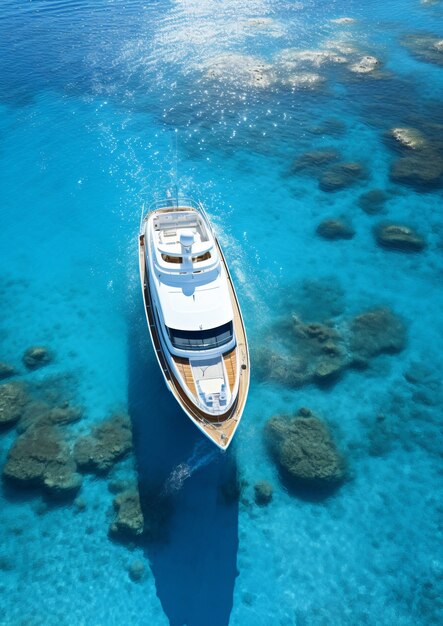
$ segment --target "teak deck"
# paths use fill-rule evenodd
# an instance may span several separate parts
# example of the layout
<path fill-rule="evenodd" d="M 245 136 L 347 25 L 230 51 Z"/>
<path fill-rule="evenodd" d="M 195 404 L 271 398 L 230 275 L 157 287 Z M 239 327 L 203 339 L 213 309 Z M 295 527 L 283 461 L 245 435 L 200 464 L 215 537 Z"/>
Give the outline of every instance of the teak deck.
<path fill-rule="evenodd" d="M 197 393 L 190 363 L 189 364 L 189 359 L 174 356 L 173 358 L 178 370 L 182 376 L 187 386 L 193 395 Z"/>
<path fill-rule="evenodd" d="M 235 383 L 237 366 L 236 350 L 235 348 L 228 352 L 223 355 L 223 358 L 225 366 L 228 377 L 229 384 L 231 392 L 233 391 Z"/>
<path fill-rule="evenodd" d="M 167 384 L 169 388 L 182 408 L 200 430 L 204 432 L 218 446 L 223 449 L 227 448 L 239 423 L 246 401 L 249 386 L 250 366 L 245 329 L 234 287 L 226 263 L 223 253 L 216 238 L 215 239 L 221 261 L 226 271 L 230 296 L 234 313 L 234 325 L 237 347 L 223 356 L 231 391 L 234 387 L 236 368 L 240 367 L 239 387 L 236 399 L 231 407 L 226 413 L 215 416 L 201 410 L 192 402 L 183 389 L 170 366 L 163 352 L 152 307 L 152 300 L 146 266 L 144 234 L 139 234 L 139 258 L 141 282 L 147 320 L 155 352 Z M 196 393 L 191 369 L 188 359 L 173 357 L 184 380 L 192 393 Z M 239 363 L 237 363 L 237 349 L 238 351 Z"/>

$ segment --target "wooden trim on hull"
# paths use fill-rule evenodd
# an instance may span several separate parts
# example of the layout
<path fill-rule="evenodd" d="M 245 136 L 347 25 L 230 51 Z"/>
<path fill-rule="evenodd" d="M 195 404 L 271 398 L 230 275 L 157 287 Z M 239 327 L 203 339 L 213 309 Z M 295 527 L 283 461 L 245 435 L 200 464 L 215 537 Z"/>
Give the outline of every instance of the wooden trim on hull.
<path fill-rule="evenodd" d="M 249 357 L 244 326 L 238 302 L 230 275 L 222 252 L 217 240 L 215 239 L 221 260 L 226 270 L 230 295 L 234 314 L 234 326 L 237 343 L 237 347 L 231 352 L 224 355 L 230 386 L 233 373 L 229 370 L 228 358 L 234 373 L 236 367 L 240 367 L 239 384 L 237 396 L 233 404 L 226 413 L 215 416 L 204 411 L 197 407 L 187 395 L 163 353 L 163 349 L 159 336 L 153 309 L 149 280 L 146 267 L 144 234 L 139 234 L 139 259 L 141 283 L 147 321 L 154 349 L 168 387 L 184 411 L 202 432 L 221 449 L 226 450 L 230 443 L 241 418 L 248 394 L 250 371 Z M 192 393 L 193 390 L 185 372 L 183 376 Z M 177 362 L 177 357 L 173 358 Z"/>

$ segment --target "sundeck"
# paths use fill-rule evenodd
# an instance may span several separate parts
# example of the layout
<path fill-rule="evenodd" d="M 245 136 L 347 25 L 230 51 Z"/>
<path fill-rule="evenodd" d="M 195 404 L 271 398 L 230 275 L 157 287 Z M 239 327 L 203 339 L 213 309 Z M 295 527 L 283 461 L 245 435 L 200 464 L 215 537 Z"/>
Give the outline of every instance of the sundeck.
<path fill-rule="evenodd" d="M 243 320 L 231 277 L 218 241 L 201 204 L 181 197 L 158 203 L 142 217 L 139 238 L 140 274 L 148 324 L 155 352 L 168 387 L 185 412 L 203 433 L 222 449 L 227 448 L 239 423 L 247 398 L 250 372 L 248 348 Z"/>

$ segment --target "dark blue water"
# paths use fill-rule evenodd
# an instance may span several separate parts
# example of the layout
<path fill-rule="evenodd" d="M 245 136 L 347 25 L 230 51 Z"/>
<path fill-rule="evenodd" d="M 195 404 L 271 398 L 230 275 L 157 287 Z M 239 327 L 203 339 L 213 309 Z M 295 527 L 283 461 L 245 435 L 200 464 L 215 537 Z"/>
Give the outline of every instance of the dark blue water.
<path fill-rule="evenodd" d="M 129 411 L 134 428 L 134 455 L 115 466 L 109 479 L 85 477 L 80 494 L 86 510 L 67 503 L 49 503 L 37 492 L 16 492 L 3 483 L 1 497 L 0 597 L 2 625 L 165 624 L 196 626 L 361 624 L 415 626 L 441 623 L 443 574 L 441 488 L 442 265 L 443 137 L 443 5 L 440 1 L 344 2 L 196 1 L 154 2 L 103 0 L 3 0 L 0 9 L 0 233 L 1 267 L 0 360 L 14 365 L 20 379 L 54 394 L 58 389 L 85 409 L 84 420 L 65 429 L 72 439 L 114 411 Z M 203 199 L 225 249 L 242 304 L 254 365 L 249 401 L 233 446 L 225 456 L 213 449 L 183 415 L 166 390 L 149 343 L 138 282 L 137 233 L 142 205 L 173 183 Z M 296 315 L 307 321 L 329 322 L 342 333 L 354 316 L 371 308 L 387 306 L 404 322 L 408 338 L 401 352 L 371 358 L 368 369 L 347 369 L 333 384 L 293 386 L 265 375 L 261 349 L 284 339 L 281 322 Z M 289 493 L 265 447 L 262 428 L 272 415 L 294 411 L 306 405 L 327 422 L 348 463 L 348 480 L 326 500 Z M 107 538 L 113 498 L 107 487 L 111 479 L 137 478 L 144 513 L 152 532 L 141 541 L 124 546 Z M 389 251 L 376 244 L 372 228 L 382 221 L 410 225 L 427 241 L 423 252 Z M 319 180 L 328 168 L 339 162 L 359 162 L 362 174 L 334 191 Z M 20 361 L 25 348 L 42 343 L 57 355 L 50 366 L 28 373 Z M 356 231 L 352 239 L 324 240 L 315 231 L 325 218 L 341 218 Z M 306 151 L 337 151 L 333 164 L 297 167 Z M 265 508 L 254 504 L 254 483 L 266 479 L 273 485 L 273 501 Z M 391 137 L 392 128 L 415 129 L 423 147 L 407 148 Z M 383 207 L 363 211 L 360 196 L 375 189 L 385 191 Z M 3 465 L 17 432 L 0 431 L 0 461 Z M 133 583 L 127 571 L 134 559 L 146 564 L 143 580 Z M 414 174 L 401 178 L 392 173 L 399 158 L 413 164 Z M 360 71 L 363 57 L 376 65 L 368 72 Z"/>

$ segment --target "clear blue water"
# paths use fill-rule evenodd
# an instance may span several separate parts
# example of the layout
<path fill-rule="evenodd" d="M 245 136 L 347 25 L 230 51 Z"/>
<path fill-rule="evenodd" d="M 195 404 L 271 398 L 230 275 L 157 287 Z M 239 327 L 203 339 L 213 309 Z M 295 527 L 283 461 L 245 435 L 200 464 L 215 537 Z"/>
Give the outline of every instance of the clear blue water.
<path fill-rule="evenodd" d="M 21 379 L 53 385 L 64 379 L 74 400 L 85 407 L 86 418 L 69 429 L 73 437 L 115 410 L 129 410 L 135 428 L 135 456 L 116 466 L 114 478 L 137 472 L 141 491 L 154 514 L 160 493 L 170 490 L 162 538 L 127 547 L 110 541 L 107 535 L 112 498 L 105 479 L 85 478 L 81 493 L 87 509 L 79 514 L 71 504 L 44 507 L 39 493 L 24 494 L 3 486 L 0 495 L 1 625 L 162 625 L 214 626 L 420 625 L 442 623 L 443 596 L 441 419 L 443 398 L 435 382 L 442 379 L 442 187 L 419 189 L 389 181 L 389 168 L 399 154 L 384 134 L 395 125 L 419 128 L 443 151 L 443 67 L 418 59 L 400 43 L 405 34 L 423 32 L 443 38 L 443 4 L 418 0 L 306 2 L 205 0 L 143 2 L 139 0 L 3 0 L 0 9 L 0 139 L 1 359 L 19 368 Z M 189 423 L 166 392 L 149 343 L 139 290 L 136 239 L 141 206 L 175 179 L 184 192 L 196 193 L 205 203 L 220 236 L 236 282 L 253 351 L 263 343 L 266 330 L 290 309 L 312 319 L 325 319 L 320 291 L 341 293 L 338 323 L 372 306 L 390 306 L 408 325 L 408 344 L 400 354 L 377 357 L 367 371 L 350 371 L 326 390 L 310 385 L 295 390 L 253 377 L 248 404 L 234 444 L 227 455 L 218 455 Z M 326 420 L 349 463 L 350 479 L 330 497 L 317 503 L 287 493 L 265 448 L 262 431 L 269 416 L 307 405 Z M 289 173 L 294 159 L 305 152 L 326 147 L 338 149 L 343 159 L 363 162 L 370 175 L 357 185 L 335 192 L 321 191 L 316 176 Z M 333 50 L 348 63 L 309 63 L 294 74 L 318 74 L 312 87 L 292 89 L 277 82 L 279 54 L 286 50 Z M 371 230 L 382 219 L 412 224 L 429 242 L 425 252 L 413 255 L 377 248 Z M 350 240 L 327 242 L 314 233 L 323 218 L 339 216 L 350 219 L 357 234 Z M 20 357 L 29 345 L 49 345 L 57 356 L 51 366 L 25 374 Z M 383 215 L 368 215 L 356 204 L 360 194 L 376 187 L 390 192 Z M 372 54 L 381 60 L 380 76 L 356 75 L 349 70 L 350 57 Z M 275 493 L 268 507 L 253 504 L 253 484 L 262 478 L 271 481 Z M 252 55 L 268 67 L 269 83 L 257 85 L 246 69 Z M 378 413 L 389 416 L 380 454 L 370 452 Z M 413 362 L 427 366 L 432 373 L 417 388 L 403 376 Z M 147 574 L 140 583 L 130 581 L 127 566 L 136 558 L 146 563 Z M 230 501 L 226 493 L 237 475 L 245 483 L 242 499 Z M 1 464 L 16 435 L 13 430 L 0 433 Z M 306 297 L 306 280 L 318 285 L 317 299 Z M 333 22 L 342 16 L 356 19 L 351 25 Z"/>

